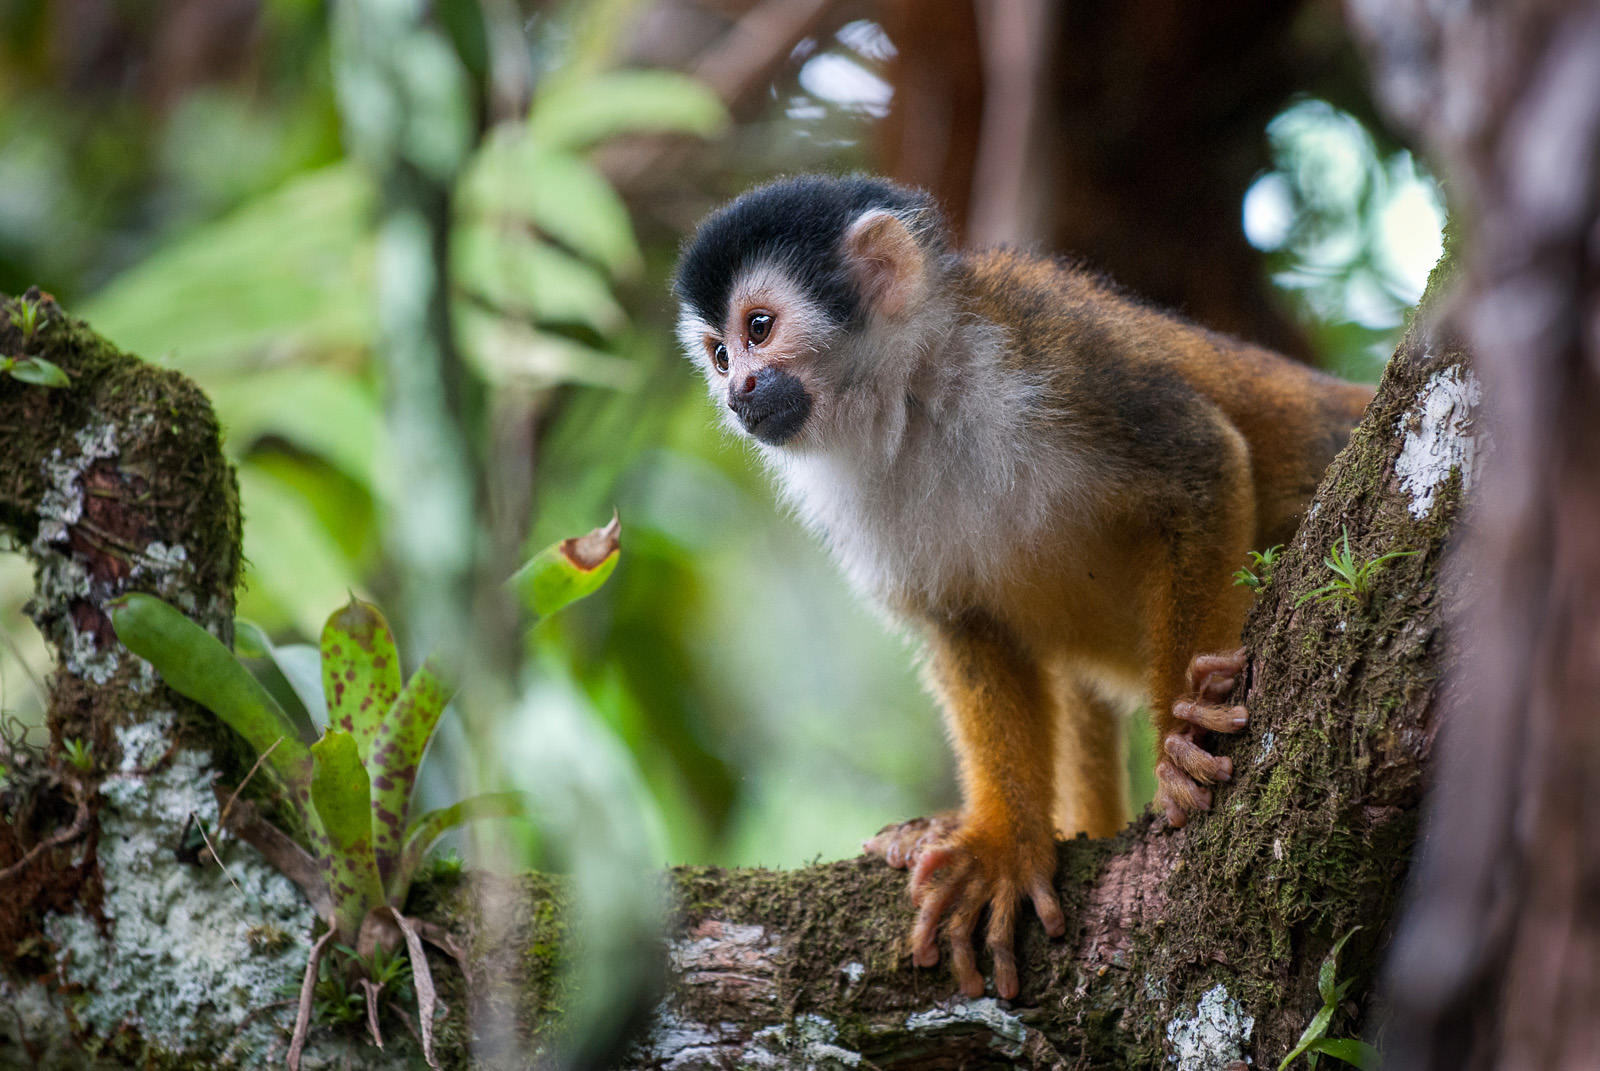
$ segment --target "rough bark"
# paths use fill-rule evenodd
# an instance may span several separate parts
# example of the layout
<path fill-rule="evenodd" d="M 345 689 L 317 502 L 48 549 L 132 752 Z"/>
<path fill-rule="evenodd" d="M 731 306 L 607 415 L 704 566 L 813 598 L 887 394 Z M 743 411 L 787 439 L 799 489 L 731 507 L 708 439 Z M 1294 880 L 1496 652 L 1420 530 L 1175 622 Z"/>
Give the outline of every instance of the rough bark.
<path fill-rule="evenodd" d="M 678 1068 L 770 1063 L 896 1067 L 975 1065 L 1152 1067 L 1221 1068 L 1240 1055 L 1278 1060 L 1316 1010 L 1315 969 L 1334 939 L 1359 923 L 1340 972 L 1366 980 L 1378 955 L 1412 840 L 1445 656 L 1439 565 L 1461 497 L 1476 472 L 1473 414 L 1479 389 L 1463 352 L 1420 324 L 1406 338 L 1361 429 L 1331 469 L 1305 526 L 1263 591 L 1246 632 L 1253 663 L 1240 689 L 1254 716 L 1250 731 L 1224 745 L 1239 772 L 1208 816 L 1177 832 L 1144 818 L 1115 840 L 1062 844 L 1058 880 L 1072 932 L 1050 942 L 1030 919 L 1022 928 L 1023 995 L 1011 1002 L 959 1000 L 944 969 L 912 970 L 903 948 L 911 917 L 902 874 L 861 858 L 787 872 L 676 870 L 670 988 L 629 1065 Z M 165 690 L 103 627 L 105 601 L 126 589 L 152 590 L 184 605 L 226 638 L 239 551 L 234 489 L 205 400 L 179 377 L 125 357 L 50 306 L 30 349 L 71 373 L 73 385 L 53 392 L 0 377 L 0 422 L 12 447 L 0 459 L 0 519 L 40 564 L 36 616 L 63 653 L 51 707 L 52 748 L 6 788 L 0 866 L 71 825 L 73 777 L 59 753 L 63 737 L 94 740 L 96 770 L 81 780 L 94 817 L 84 837 L 43 852 L 5 888 L 3 928 L 8 1016 L 0 1016 L 0 1062 L 82 1067 L 89 1052 L 114 1065 L 267 1067 L 281 1060 L 290 1011 L 277 991 L 303 969 L 312 914 L 291 886 L 242 843 L 221 848 L 241 893 L 181 850 L 189 814 L 215 820 L 211 776 L 239 777 L 239 751 L 215 722 Z M 476 996 L 513 1014 L 535 1052 L 548 1040 L 569 997 L 558 969 L 567 912 L 557 884 L 535 875 L 511 884 L 473 876 L 421 883 L 409 907 L 455 929 L 480 964 L 511 962 L 515 989 Z M 1346 527 L 1357 559 L 1415 550 L 1381 568 L 1363 602 L 1295 604 L 1299 595 L 1329 579 L 1319 560 Z M 379 1054 L 354 1031 L 320 1030 L 305 1065 L 402 1066 L 416 1054 L 398 1020 L 385 1013 L 389 1049 Z M 447 1018 L 438 1025 L 446 1063 L 465 1063 L 464 981 L 439 962 Z M 1359 996 L 1334 1022 L 1335 1033 L 1357 1032 L 1368 1008 Z M 0 326 L 0 346 L 13 355 L 25 344 L 16 329 Z M 486 926 L 482 904 L 502 905 Z"/>

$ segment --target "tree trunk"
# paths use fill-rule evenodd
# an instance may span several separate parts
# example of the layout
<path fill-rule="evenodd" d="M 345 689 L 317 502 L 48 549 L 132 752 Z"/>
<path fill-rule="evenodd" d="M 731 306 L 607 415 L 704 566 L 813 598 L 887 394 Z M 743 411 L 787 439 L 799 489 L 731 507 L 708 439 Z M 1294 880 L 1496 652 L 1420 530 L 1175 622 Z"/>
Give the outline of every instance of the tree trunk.
<path fill-rule="evenodd" d="M 1253 715 L 1250 731 L 1223 745 L 1238 771 L 1209 814 L 1179 832 L 1146 817 L 1114 840 L 1063 843 L 1057 879 L 1072 935 L 1050 942 L 1029 918 L 1020 931 L 1024 992 L 1013 1002 L 959 1000 L 944 968 L 913 970 L 903 947 L 912 916 L 901 873 L 861 858 L 787 872 L 676 870 L 670 986 L 629 1066 L 682 1068 L 757 1063 L 896 1067 L 990 1065 L 1221 1068 L 1243 1055 L 1277 1062 L 1318 1009 L 1317 967 L 1335 939 L 1360 924 L 1339 965 L 1358 985 L 1332 1022 L 1335 1034 L 1357 1033 L 1369 1009 L 1365 994 L 1409 856 L 1447 650 L 1439 567 L 1464 490 L 1475 476 L 1477 382 L 1463 350 L 1419 321 L 1403 343 L 1363 424 L 1329 472 L 1303 529 L 1264 588 L 1245 632 L 1253 662 L 1239 688 Z M 0 867 L 47 846 L 6 874 L 0 937 L 11 1016 L 0 1016 L 0 1064 L 81 1067 L 89 1052 L 114 1065 L 278 1065 L 293 1012 L 279 992 L 303 971 L 312 914 L 291 885 L 241 842 L 219 846 L 233 882 L 183 847 L 192 815 L 215 828 L 214 773 L 231 786 L 243 772 L 236 740 L 203 712 L 169 692 L 116 642 L 105 622 L 106 601 L 128 589 L 162 593 L 227 639 L 239 550 L 234 486 L 205 400 L 182 378 L 123 356 L 46 301 L 44 323 L 30 340 L 0 315 L 0 352 L 47 357 L 72 375 L 71 387 L 51 390 L 0 377 L 0 520 L 35 557 L 40 584 L 33 613 L 60 652 L 45 754 L 9 740 Z M 455 929 L 479 963 L 511 961 L 515 990 L 473 996 L 511 1012 L 536 1049 L 568 999 L 558 965 L 566 909 L 555 882 L 534 875 L 513 884 L 476 875 L 420 883 L 409 906 Z M 404 1066 L 417 1055 L 401 1016 L 385 1010 L 386 1051 L 369 1048 L 355 1028 L 318 1030 L 305 1065 Z M 1358 561 L 1395 551 L 1360 601 L 1296 601 L 1331 578 L 1321 559 L 1345 530 Z M 466 1063 L 465 983 L 451 965 L 436 963 L 448 1015 L 437 1026 L 445 1063 Z M 64 756 L 63 740 L 92 741 L 92 770 L 79 773 Z M 509 917 L 481 926 L 483 905 L 510 903 Z"/>
<path fill-rule="evenodd" d="M 1454 313 L 1482 359 L 1496 446 L 1465 560 L 1480 590 L 1465 620 L 1472 647 L 1454 688 L 1437 797 L 1428 817 L 1429 839 L 1388 981 L 1395 1021 L 1396 1066 L 1403 1068 L 1588 1068 L 1600 1053 L 1600 919 L 1595 910 L 1600 851 L 1586 817 L 1600 776 L 1595 697 L 1600 667 L 1600 352 L 1596 233 L 1600 218 L 1600 12 L 1592 3 L 1557 2 L 1484 5 L 1351 2 L 1351 20 L 1371 41 L 1379 94 L 1398 120 L 1415 130 L 1444 165 L 1473 229 L 1464 275 L 1470 284 Z"/>

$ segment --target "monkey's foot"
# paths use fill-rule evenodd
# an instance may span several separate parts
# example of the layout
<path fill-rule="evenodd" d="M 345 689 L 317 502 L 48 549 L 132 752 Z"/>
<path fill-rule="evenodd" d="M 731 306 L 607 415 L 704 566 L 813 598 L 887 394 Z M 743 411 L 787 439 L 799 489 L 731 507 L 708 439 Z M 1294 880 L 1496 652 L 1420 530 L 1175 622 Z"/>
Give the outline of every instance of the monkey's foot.
<path fill-rule="evenodd" d="M 944 842 L 961 825 L 959 812 L 950 811 L 927 817 L 886 825 L 877 834 L 862 843 L 864 853 L 881 857 L 893 868 L 906 869 L 914 865 L 924 850 Z"/>
<path fill-rule="evenodd" d="M 974 999 L 982 996 L 986 987 L 976 964 L 973 937 L 980 915 L 987 906 L 989 912 L 985 942 L 992 956 L 995 991 L 1003 999 L 1013 999 L 1020 989 L 1014 949 L 1014 933 L 1017 908 L 1023 896 L 1029 897 L 1048 935 L 1062 937 L 1067 929 L 1054 886 L 1055 852 L 1053 835 L 1046 834 L 1029 842 L 1018 841 L 1011 831 L 989 836 L 963 826 L 951 830 L 942 840 L 919 847 L 911 870 L 910 892 L 918 911 L 911 938 L 913 963 L 926 968 L 938 964 L 940 923 L 950 950 L 952 971 L 963 994 Z"/>
<path fill-rule="evenodd" d="M 1246 707 L 1220 705 L 1232 690 L 1248 659 L 1245 647 L 1232 652 L 1195 656 L 1187 671 L 1191 697 L 1174 703 L 1171 714 L 1186 725 L 1165 735 L 1162 741 L 1162 757 L 1156 768 L 1158 783 L 1156 802 L 1164 810 L 1171 825 L 1182 828 L 1192 812 L 1210 810 L 1211 794 L 1206 786 L 1231 779 L 1232 759 L 1213 755 L 1200 745 L 1207 731 L 1234 733 L 1247 725 Z"/>

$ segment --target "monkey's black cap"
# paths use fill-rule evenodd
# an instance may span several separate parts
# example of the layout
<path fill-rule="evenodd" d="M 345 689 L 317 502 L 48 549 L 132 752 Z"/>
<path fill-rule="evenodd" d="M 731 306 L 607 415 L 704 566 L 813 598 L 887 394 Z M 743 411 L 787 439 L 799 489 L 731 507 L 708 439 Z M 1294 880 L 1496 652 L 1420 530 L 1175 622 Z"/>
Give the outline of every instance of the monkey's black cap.
<path fill-rule="evenodd" d="M 842 253 L 842 239 L 848 226 L 864 212 L 883 208 L 907 219 L 920 241 L 943 243 L 943 222 L 929 194 L 871 176 L 841 177 L 811 175 L 782 179 L 750 190 L 706 218 L 681 253 L 674 286 L 677 296 L 706 322 L 718 325 L 726 314 L 732 288 L 742 272 L 767 263 L 786 269 L 837 324 L 848 325 L 861 315 L 861 295 Z"/>

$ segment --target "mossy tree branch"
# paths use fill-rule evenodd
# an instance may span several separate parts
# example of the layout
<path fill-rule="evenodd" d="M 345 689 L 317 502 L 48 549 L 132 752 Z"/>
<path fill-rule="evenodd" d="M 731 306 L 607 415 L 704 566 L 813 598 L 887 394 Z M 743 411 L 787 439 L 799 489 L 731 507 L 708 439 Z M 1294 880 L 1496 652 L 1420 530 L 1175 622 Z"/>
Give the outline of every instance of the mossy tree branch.
<path fill-rule="evenodd" d="M 1222 1067 L 1247 1052 L 1259 1063 L 1281 1058 L 1317 1009 L 1316 968 L 1335 939 L 1359 924 L 1341 971 L 1361 979 L 1333 1029 L 1348 1037 L 1364 1025 L 1368 988 L 1409 855 L 1449 644 L 1441 623 L 1447 592 L 1440 569 L 1464 491 L 1474 477 L 1476 380 L 1462 349 L 1419 322 L 1406 337 L 1353 444 L 1336 461 L 1297 540 L 1285 550 L 1245 630 L 1253 661 L 1239 689 L 1253 716 L 1250 731 L 1225 746 L 1238 772 L 1209 815 L 1178 832 L 1146 817 L 1113 841 L 1064 843 L 1057 876 L 1072 935 L 1050 942 L 1030 917 L 1021 934 L 1024 991 L 1016 1002 L 960 1001 L 944 969 L 913 970 L 903 943 L 912 918 L 901 874 L 863 858 L 787 872 L 678 870 L 669 988 L 630 1064 L 690 1068 L 775 1059 L 811 1066 L 946 1067 L 953 1060 L 1045 1066 Z M 34 343 L 0 325 L 0 350 L 29 345 L 70 373 L 72 385 L 56 391 L 0 380 L 0 425 L 19 446 L 0 457 L 0 521 L 39 563 L 38 621 L 62 654 L 50 711 L 51 736 L 94 742 L 97 826 L 80 855 L 70 845 L 43 854 L 13 887 L 37 908 L 0 913 L 15 1025 L 0 1015 L 0 1051 L 69 1067 L 83 1045 L 120 1064 L 271 1066 L 281 1061 L 288 1009 L 273 1008 L 272 986 L 303 967 L 311 916 L 292 887 L 239 843 L 221 849 L 246 901 L 218 873 L 178 860 L 185 810 L 205 816 L 212 772 L 237 775 L 239 751 L 218 724 L 157 685 L 102 627 L 106 601 L 136 587 L 178 602 L 226 638 L 239 562 L 237 500 L 208 406 L 182 378 L 126 357 L 53 308 Z M 513 1017 L 533 1047 L 550 1038 L 571 998 L 557 971 L 568 912 L 558 885 L 537 876 L 510 883 L 475 875 L 420 884 L 410 907 L 453 931 L 476 963 L 514 961 L 512 989 L 474 996 Z M 71 820 L 64 795 L 20 798 L 43 777 L 7 789 L 0 867 Z M 1321 558 L 1346 529 L 1358 559 L 1413 549 L 1382 567 L 1365 602 L 1296 602 L 1327 579 Z M 150 941 L 162 941 L 177 971 L 210 975 L 245 998 L 183 997 L 172 973 L 137 969 Z M 462 977 L 441 962 L 444 1058 L 465 1064 Z M 406 1060 L 404 1032 L 396 1029 L 384 1055 L 325 1029 L 307 1062 L 348 1050 L 373 1067 Z M 175 904 L 210 928 L 172 925 Z M 109 853 L 110 834 L 144 854 Z M 288 941 L 257 939 L 271 927 Z"/>

